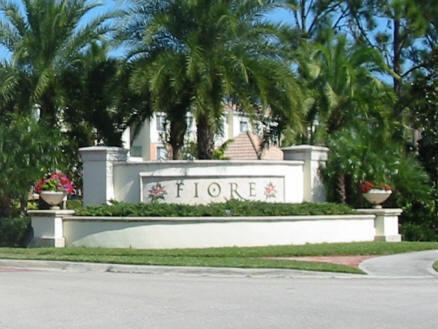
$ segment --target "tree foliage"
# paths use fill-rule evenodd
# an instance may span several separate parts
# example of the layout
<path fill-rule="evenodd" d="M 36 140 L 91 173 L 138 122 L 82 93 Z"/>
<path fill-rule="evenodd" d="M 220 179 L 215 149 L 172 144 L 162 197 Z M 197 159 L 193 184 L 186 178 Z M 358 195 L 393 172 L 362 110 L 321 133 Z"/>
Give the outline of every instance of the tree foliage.
<path fill-rule="evenodd" d="M 0 124 L 0 217 L 6 217 L 14 215 L 14 204 L 21 204 L 21 209 L 24 210 L 28 196 L 32 187 L 38 179 L 40 179 L 51 170 L 64 168 L 62 161 L 64 157 L 62 150 L 63 143 L 62 138 L 56 129 L 49 129 L 31 117 L 19 115 L 11 115 Z"/>
<path fill-rule="evenodd" d="M 391 69 L 392 86 L 397 96 L 398 100 L 393 107 L 394 118 L 401 123 L 394 132 L 400 138 L 405 137 L 403 125 L 410 126 L 410 122 L 406 119 L 408 110 L 403 105 L 403 99 L 407 89 L 407 84 L 414 74 L 421 70 L 431 50 L 436 44 L 436 26 L 432 20 L 428 20 L 428 16 L 438 11 L 438 3 L 434 1 L 404 0 L 374 0 L 358 1 L 347 1 L 350 13 L 350 33 L 357 40 L 377 50 L 385 57 L 387 64 Z"/>
<path fill-rule="evenodd" d="M 411 91 L 413 96 L 413 101 L 411 106 L 413 110 L 412 117 L 415 121 L 415 126 L 421 133 L 421 137 L 419 141 L 419 156 L 434 183 L 434 187 L 438 189 L 438 99 L 438 50 L 435 50 L 432 56 L 428 62 L 428 66 L 429 74 L 426 76 L 418 77 L 412 86 Z"/>
<path fill-rule="evenodd" d="M 3 97 L 9 100 L 9 111 L 25 113 L 29 114 L 36 106 L 39 110 L 42 118 L 52 126 L 56 126 L 60 118 L 59 80 L 63 72 L 78 60 L 82 52 L 93 41 L 100 41 L 108 31 L 105 21 L 111 16 L 107 15 L 100 16 L 84 24 L 83 18 L 99 5 L 85 0 L 29 0 L 15 1 L 1 0 L 0 5 L 0 11 L 3 15 L 2 22 L 0 26 L 0 44 L 6 48 L 12 55 L 11 63 L 3 67 L 8 77 L 1 90 Z"/>
<path fill-rule="evenodd" d="M 406 206 L 415 200 L 431 200 L 431 188 L 429 177 L 414 156 L 405 152 L 400 142 L 382 132 L 377 125 L 359 124 L 354 128 L 344 129 L 336 133 L 329 141 L 330 157 L 324 175 L 327 181 L 330 200 L 343 201 L 355 206 L 364 205 L 359 189 L 359 183 L 366 181 L 384 182 L 393 188 L 394 193 L 392 197 L 393 205 L 400 207 Z M 339 179 L 343 179 L 343 184 L 339 185 Z M 345 189 L 340 191 L 339 186 Z"/>
<path fill-rule="evenodd" d="M 342 25 L 345 24 L 345 20 L 348 15 L 348 8 L 345 4 L 345 1 L 335 0 L 336 1 L 318 0 L 288 0 L 282 5 L 291 12 L 291 20 L 293 28 L 299 31 L 301 38 L 308 39 L 315 39 L 321 30 L 330 29 L 334 31 L 341 29 Z"/>
<path fill-rule="evenodd" d="M 418 142 L 418 157 L 430 177 L 433 196 L 433 202 L 430 204 L 422 204 L 421 210 L 417 207 L 412 209 L 412 213 L 416 215 L 421 214 L 421 220 L 417 217 L 417 227 L 414 227 L 417 236 L 421 237 L 428 231 L 424 228 L 431 228 L 438 236 L 438 143 L 438 52 L 435 50 L 427 63 L 428 74 L 426 76 L 418 77 L 411 87 L 412 100 L 410 104 L 412 111 L 412 118 L 415 123 L 415 127 L 420 132 L 421 136 Z"/>
<path fill-rule="evenodd" d="M 330 30 L 326 30 L 318 37 L 320 41 L 303 46 L 299 55 L 299 71 L 302 83 L 306 86 L 307 91 L 306 105 L 308 106 L 307 113 L 307 124 L 309 128 L 303 141 L 315 144 L 327 142 L 331 134 L 343 128 L 355 125 L 358 120 L 378 121 L 382 129 L 388 126 L 388 109 L 393 101 L 392 92 L 372 74 L 383 72 L 387 69 L 380 54 L 375 50 L 361 45 L 348 43 L 346 36 L 336 36 Z"/>
<path fill-rule="evenodd" d="M 80 165 L 78 153 L 78 147 L 93 145 L 102 141 L 108 145 L 121 145 L 121 136 L 123 131 L 129 124 L 129 119 L 136 110 L 128 99 L 136 97 L 126 94 L 118 75 L 119 61 L 107 59 L 107 38 L 112 28 L 107 23 L 109 19 L 115 17 L 116 13 L 95 15 L 100 6 L 98 3 L 82 0 L 30 0 L 14 1 L 2 0 L 0 4 L 0 10 L 3 15 L 0 27 L 0 44 L 11 52 L 11 60 L 0 65 L 0 75 L 3 82 L 0 88 L 0 114 L 2 118 L 9 113 L 18 113 L 22 115 L 38 115 L 42 124 L 47 124 L 48 129 L 60 129 L 70 142 L 63 145 L 66 156 L 69 160 L 70 166 L 68 174 L 80 185 Z"/>
<path fill-rule="evenodd" d="M 249 0 L 245 1 L 227 0 L 214 1 L 200 0 L 194 1 L 172 0 L 157 1 L 137 2 L 133 17 L 125 32 L 131 36 L 130 42 L 138 41 L 132 51 L 133 57 L 163 61 L 163 56 L 155 57 L 156 52 L 166 53 L 168 64 L 160 64 L 162 68 L 148 84 L 155 99 L 169 97 L 169 93 L 163 95 L 156 82 L 169 80 L 172 94 L 178 92 L 178 85 L 185 85 L 185 91 L 190 91 L 190 106 L 183 100 L 187 98 L 180 92 L 172 98 L 184 106 L 179 109 L 171 109 L 172 113 L 191 110 L 194 114 L 197 124 L 198 158 L 203 159 L 213 158 L 215 132 L 219 131 L 225 103 L 230 99 L 240 110 L 252 114 L 269 109 L 293 127 L 300 127 L 300 88 L 287 64 L 281 60 L 271 39 L 277 39 L 275 26 L 263 20 L 263 16 L 277 1 L 261 1 Z M 183 71 L 174 72 L 171 76 L 167 73 L 175 60 L 183 66 Z"/>

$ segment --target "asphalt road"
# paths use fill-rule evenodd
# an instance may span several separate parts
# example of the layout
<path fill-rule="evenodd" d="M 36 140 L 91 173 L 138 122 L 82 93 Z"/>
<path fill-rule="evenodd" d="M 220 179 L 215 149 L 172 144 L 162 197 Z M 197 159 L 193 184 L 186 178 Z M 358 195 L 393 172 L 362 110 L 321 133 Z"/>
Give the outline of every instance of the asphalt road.
<path fill-rule="evenodd" d="M 101 329 L 174 328 L 183 329 L 236 328 L 263 329 L 267 328 L 304 329 L 311 328 L 326 329 L 385 328 L 434 329 L 438 327 L 436 312 L 438 308 L 438 277 L 404 278 L 385 278 L 379 277 L 357 278 L 353 276 L 339 277 L 320 276 L 284 277 L 266 276 L 246 277 L 242 275 L 201 275 L 175 273 L 151 274 L 110 273 L 91 271 L 28 270 L 24 268 L 0 267 L 0 329 L 76 328 L 87 329 Z"/>

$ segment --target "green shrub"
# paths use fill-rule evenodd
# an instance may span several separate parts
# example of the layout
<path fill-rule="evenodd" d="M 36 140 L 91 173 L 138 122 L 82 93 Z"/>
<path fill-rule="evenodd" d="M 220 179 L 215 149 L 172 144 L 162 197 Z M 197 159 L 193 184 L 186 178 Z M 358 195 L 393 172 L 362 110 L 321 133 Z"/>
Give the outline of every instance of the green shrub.
<path fill-rule="evenodd" d="M 406 152 L 400 142 L 389 137 L 377 129 L 371 129 L 367 126 L 358 125 L 354 128 L 341 130 L 332 136 L 328 145 L 330 149 L 330 155 L 326 166 L 322 171 L 328 194 L 328 201 L 344 202 L 354 207 L 365 207 L 367 203 L 361 194 L 359 187 L 360 183 L 368 181 L 382 182 L 391 186 L 393 193 L 386 203 L 386 207 L 394 207 L 406 209 L 409 204 L 420 200 L 427 202 L 433 200 L 430 180 L 426 172 L 412 154 Z"/>
<path fill-rule="evenodd" d="M 67 209 L 72 210 L 78 210 L 82 208 L 82 200 L 80 199 L 74 199 L 70 200 L 67 200 L 67 206 L 66 204 Z"/>
<path fill-rule="evenodd" d="M 22 247 L 26 246 L 30 239 L 31 235 L 31 223 L 29 217 L 19 217 L 17 218 L 0 218 L 0 247 Z"/>
<path fill-rule="evenodd" d="M 2 117 L 0 124 L 0 201 L 2 205 L 0 208 L 0 216 L 12 218 L 24 213 L 27 199 L 32 186 L 49 171 L 53 168 L 57 168 L 62 169 L 61 161 L 65 161 L 62 152 L 62 146 L 65 141 L 61 138 L 59 130 L 52 127 L 48 129 L 43 122 L 35 120 L 33 117 L 15 114 Z"/>
<path fill-rule="evenodd" d="M 221 216 L 281 216 L 304 215 L 339 215 L 356 213 L 355 211 L 346 205 L 330 203 L 303 203 L 299 204 L 283 203 L 272 203 L 252 201 L 245 201 L 231 200 L 224 203 L 214 203 L 207 205 L 186 205 L 182 204 L 150 203 L 133 203 L 115 202 L 111 205 L 91 206 L 78 210 L 76 214 L 80 216 L 112 216 L 165 217 L 198 217 Z"/>
<path fill-rule="evenodd" d="M 415 223 L 411 222 L 406 222 L 401 225 L 401 233 L 405 241 L 438 241 L 438 232 L 437 228 L 432 225 L 432 223 L 428 222 Z"/>

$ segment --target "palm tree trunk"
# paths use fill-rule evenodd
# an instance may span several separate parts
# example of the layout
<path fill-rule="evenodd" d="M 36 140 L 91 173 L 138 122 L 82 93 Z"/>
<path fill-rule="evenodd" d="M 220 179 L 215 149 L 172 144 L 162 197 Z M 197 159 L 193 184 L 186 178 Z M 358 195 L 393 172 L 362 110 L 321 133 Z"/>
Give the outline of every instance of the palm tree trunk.
<path fill-rule="evenodd" d="M 208 115 L 202 113 L 197 119 L 197 145 L 198 159 L 206 160 L 213 159 L 214 153 L 214 133 L 212 128 L 209 122 Z"/>
<path fill-rule="evenodd" d="M 393 88 L 397 98 L 397 100 L 395 103 L 393 111 L 394 112 L 394 116 L 398 122 L 402 122 L 402 106 L 401 102 L 402 84 L 402 62 L 401 58 L 402 54 L 402 43 L 400 27 L 400 20 L 396 18 L 393 21 L 394 26 L 393 35 L 393 71 L 398 76 L 393 78 Z M 404 131 L 403 125 L 399 125 L 394 134 L 395 138 L 403 138 Z"/>
<path fill-rule="evenodd" d="M 346 189 L 345 175 L 341 175 L 337 178 L 336 190 L 336 194 L 337 200 L 335 201 L 345 204 L 347 200 Z"/>
<path fill-rule="evenodd" d="M 0 198 L 0 217 L 6 217 L 6 218 L 11 216 L 11 200 L 9 196 L 7 195 L 1 195 Z"/>
<path fill-rule="evenodd" d="M 168 118 L 170 122 L 170 129 L 169 144 L 171 147 L 171 156 L 172 160 L 183 160 L 183 155 L 184 137 L 187 129 L 186 114 L 185 109 L 176 109 L 176 111 L 170 114 Z"/>
<path fill-rule="evenodd" d="M 48 123 L 50 127 L 54 127 L 57 125 L 56 110 L 56 106 L 53 98 L 54 92 L 51 87 L 49 92 L 44 93 L 41 97 L 40 102 L 41 102 L 40 106 L 40 115 L 41 119 Z M 52 95 L 50 91 L 52 91 L 53 91 Z"/>
<path fill-rule="evenodd" d="M 394 26 L 393 37 L 393 71 L 400 77 L 402 73 L 401 70 L 401 56 L 402 46 L 400 32 L 400 23 L 399 19 L 394 19 L 393 22 Z M 394 87 L 393 87 L 396 94 L 399 99 L 401 95 L 401 85 L 402 83 L 399 78 L 394 77 L 393 80 Z M 399 116 L 398 110 L 396 113 L 397 117 Z"/>

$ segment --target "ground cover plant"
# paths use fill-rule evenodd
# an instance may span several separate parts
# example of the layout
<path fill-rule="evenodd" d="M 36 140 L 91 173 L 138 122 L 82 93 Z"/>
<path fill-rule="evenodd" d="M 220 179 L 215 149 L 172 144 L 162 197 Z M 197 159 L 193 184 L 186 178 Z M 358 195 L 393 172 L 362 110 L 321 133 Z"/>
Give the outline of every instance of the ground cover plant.
<path fill-rule="evenodd" d="M 0 218 L 0 247 L 7 247 L 5 246 L 14 247 L 21 247 L 25 246 L 28 241 L 30 237 L 31 226 L 29 217 L 19 217 L 15 218 Z"/>
<path fill-rule="evenodd" d="M 122 264 L 153 265 L 227 267 L 242 268 L 277 268 L 316 271 L 355 273 L 364 273 L 358 269 L 342 265 L 301 261 L 284 259 L 278 257 L 325 256 L 384 255 L 434 249 L 438 249 L 438 242 L 404 242 L 396 243 L 374 242 L 313 244 L 293 246 L 241 247 L 194 249 L 173 249 L 151 250 L 129 249 L 91 248 L 76 247 L 64 248 L 34 248 L 30 249 L 16 248 L 0 248 L 0 259 L 25 259 L 42 260 L 88 262 Z"/>
<path fill-rule="evenodd" d="M 76 216 L 130 216 L 147 217 L 151 216 L 164 217 L 189 217 L 212 216 L 281 216 L 304 215 L 337 215 L 354 214 L 355 210 L 346 205 L 331 203 L 302 203 L 298 204 L 282 203 L 272 203 L 253 201 L 247 201 L 231 200 L 224 203 L 214 203 L 207 205 L 192 205 L 168 204 L 155 202 L 151 203 L 134 203 L 114 202 L 110 205 L 90 206 L 77 210 Z"/>

